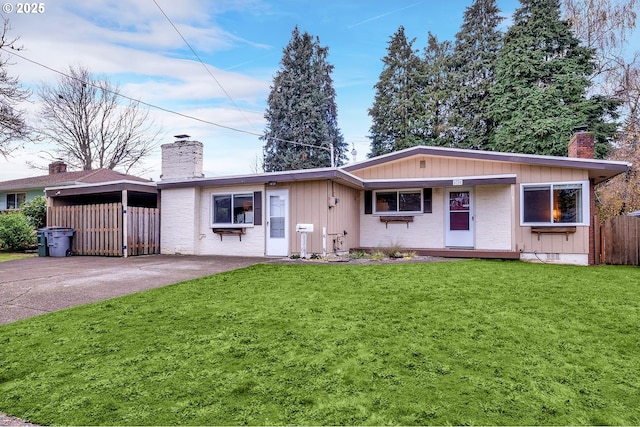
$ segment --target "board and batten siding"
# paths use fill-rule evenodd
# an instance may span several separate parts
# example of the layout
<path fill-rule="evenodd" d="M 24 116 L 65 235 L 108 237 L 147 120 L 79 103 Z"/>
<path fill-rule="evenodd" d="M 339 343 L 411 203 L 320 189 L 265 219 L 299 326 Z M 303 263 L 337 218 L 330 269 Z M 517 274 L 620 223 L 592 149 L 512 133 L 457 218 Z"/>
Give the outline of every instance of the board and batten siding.
<path fill-rule="evenodd" d="M 359 215 L 360 191 L 348 187 L 330 180 L 297 182 L 272 188 L 277 189 L 289 188 L 290 213 L 290 225 L 291 229 L 289 247 L 291 253 L 301 253 L 301 235 L 295 231 L 296 224 L 314 224 L 314 231 L 307 234 L 307 254 L 322 254 L 322 228 L 326 226 L 327 232 L 326 250 L 328 254 L 332 254 L 334 250 L 333 240 L 337 234 L 341 235 L 346 231 L 341 250 L 346 251 L 359 245 L 360 237 L 360 219 Z M 338 202 L 333 207 L 329 207 L 329 198 L 334 196 Z"/>
<path fill-rule="evenodd" d="M 458 177 L 509 174 L 516 174 L 516 183 L 510 196 L 513 204 L 513 212 L 511 212 L 511 225 L 512 235 L 510 249 L 525 253 L 574 254 L 579 258 L 587 255 L 589 250 L 588 226 L 578 226 L 575 232 L 567 236 L 558 234 L 538 235 L 531 232 L 531 227 L 520 226 L 520 183 L 546 183 L 588 180 L 588 171 L 584 169 L 540 166 L 520 163 L 471 159 L 450 158 L 439 156 L 417 155 L 411 157 L 352 171 L 351 173 L 363 179 L 454 178 Z M 481 215 L 476 221 L 493 221 L 490 217 L 483 217 L 478 203 L 482 203 L 485 209 L 491 209 L 495 212 L 496 208 L 492 207 L 483 193 L 482 184 L 475 187 L 476 207 L 476 215 Z M 476 246 L 479 250 L 481 244 L 503 248 L 505 242 L 503 235 L 498 241 L 490 242 L 476 222 Z M 378 221 L 378 218 L 365 219 L 362 226 L 363 246 L 371 246 L 366 244 L 373 230 L 369 226 L 371 221 Z M 506 199 L 506 193 L 499 193 L 498 197 L 502 204 Z M 434 216 L 438 200 L 434 192 Z M 501 217 L 494 220 L 504 223 L 508 219 Z M 417 215 L 414 221 L 423 221 Z M 497 230 L 498 224 L 490 228 Z"/>
<path fill-rule="evenodd" d="M 589 226 L 576 226 L 576 232 L 568 235 L 560 234 L 547 234 L 539 235 L 531 232 L 531 227 L 525 226 L 520 226 L 520 187 L 518 186 L 515 193 L 516 223 L 516 240 L 517 250 L 522 251 L 527 259 L 526 254 L 570 254 L 576 257 L 564 259 L 568 261 L 581 259 L 575 263 L 588 264 L 587 258 L 589 251 Z M 588 181 L 588 171 L 579 169 L 557 168 L 523 165 L 519 165 L 517 183 L 543 183 L 577 181 Z M 555 257 L 551 256 L 544 260 L 555 261 Z M 582 195 L 586 198 L 590 195 Z"/>

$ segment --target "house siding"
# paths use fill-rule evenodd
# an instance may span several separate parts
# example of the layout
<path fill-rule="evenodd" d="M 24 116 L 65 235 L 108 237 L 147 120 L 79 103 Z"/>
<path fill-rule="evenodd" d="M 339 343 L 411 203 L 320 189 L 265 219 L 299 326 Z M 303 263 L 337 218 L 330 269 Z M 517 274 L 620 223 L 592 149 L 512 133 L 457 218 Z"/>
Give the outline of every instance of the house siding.
<path fill-rule="evenodd" d="M 363 215 L 361 223 L 361 246 L 371 248 L 399 245 L 405 248 L 424 249 L 439 249 L 445 247 L 445 216 L 446 190 L 441 187 L 433 188 L 432 213 L 412 214 L 414 220 L 408 224 L 402 223 L 392 223 L 386 224 L 380 221 L 380 214 Z M 474 187 L 475 236 L 475 248 L 485 250 L 512 250 L 513 242 L 513 225 L 512 214 L 513 192 L 511 185 L 489 185 Z M 360 208 L 364 214 L 364 201 Z"/>
<path fill-rule="evenodd" d="M 491 250 L 514 250 L 512 238 L 514 229 L 513 225 L 512 208 L 514 201 L 513 195 L 515 186 L 488 185 L 475 187 L 474 195 L 475 199 L 475 213 L 476 249 Z"/>
<path fill-rule="evenodd" d="M 189 188 L 167 189 L 162 191 L 161 204 L 161 254 L 179 254 L 190 255 L 197 254 L 195 245 L 196 225 L 199 215 L 200 208 L 199 197 L 200 189 L 195 187 Z"/>
<path fill-rule="evenodd" d="M 531 232 L 531 226 L 520 226 L 520 187 L 518 186 L 515 193 L 516 235 L 517 248 L 522 254 L 522 259 L 533 260 L 541 260 L 545 262 L 559 262 L 584 265 L 588 265 L 589 241 L 589 226 L 576 226 L 576 232 L 568 235 L 558 234 L 544 234 L 540 235 Z M 519 165 L 517 184 L 528 183 L 542 183 L 572 181 L 588 181 L 588 174 L 586 170 Z M 590 197 L 586 193 L 584 197 Z"/>
<path fill-rule="evenodd" d="M 291 229 L 289 246 L 291 253 L 301 253 L 301 235 L 295 232 L 295 226 L 300 223 L 314 225 L 314 232 L 307 234 L 307 254 L 323 254 L 323 245 L 322 230 L 324 226 L 327 232 L 326 249 L 328 254 L 334 253 L 334 248 L 339 252 L 345 252 L 359 245 L 360 237 L 360 221 L 359 214 L 360 192 L 330 180 L 293 183 L 289 185 L 275 188 L 288 188 L 290 203 L 290 225 Z M 333 207 L 329 207 L 329 197 L 335 197 L 337 201 Z M 334 239 L 341 244 L 334 245 Z M 337 237 L 342 236 L 346 231 L 346 237 Z"/>
<path fill-rule="evenodd" d="M 31 201 L 38 196 L 44 196 L 43 189 L 39 189 L 35 190 L 15 190 L 0 192 L 0 210 L 7 210 L 7 194 L 26 193 L 26 203 Z"/>
<path fill-rule="evenodd" d="M 566 254 L 565 259 L 573 263 L 583 263 L 589 252 L 589 226 L 578 226 L 575 233 L 568 235 L 539 235 L 531 232 L 531 227 L 520 225 L 520 183 L 541 183 L 588 180 L 588 171 L 584 169 L 542 166 L 499 161 L 452 158 L 424 155 L 417 155 L 387 163 L 352 171 L 351 173 L 363 179 L 383 179 L 457 177 L 508 174 L 516 174 L 516 185 L 510 190 L 509 199 L 514 209 L 507 214 L 501 215 L 498 207 L 493 205 L 494 197 L 502 206 L 506 206 L 507 198 L 506 190 L 490 195 L 484 191 L 495 191 L 480 185 L 475 187 L 476 207 L 476 249 L 509 249 L 521 251 L 524 258 L 541 254 L 551 260 L 562 259 L 558 254 Z M 430 233 L 429 240 L 434 243 L 439 242 L 440 247 L 444 247 L 444 242 L 436 236 L 444 226 L 436 220 L 429 221 L 419 214 L 409 228 L 416 224 L 416 237 L 397 229 L 405 224 L 393 224 L 397 234 L 380 230 L 379 218 L 363 218 L 362 232 L 362 246 L 369 247 L 383 245 L 394 238 L 401 244 L 413 247 L 432 248 L 430 244 L 426 246 L 414 246 L 419 241 L 425 241 L 425 233 Z M 427 231 L 428 227 L 440 227 L 440 229 Z M 381 232 L 379 240 L 373 237 L 377 232 Z M 434 192 L 434 215 L 437 204 Z"/>
<path fill-rule="evenodd" d="M 381 223 L 379 214 L 367 214 L 362 216 L 360 233 L 361 237 L 361 246 L 367 248 L 387 247 L 399 245 L 404 248 L 418 248 L 431 249 L 444 247 L 444 209 L 445 193 L 443 188 L 434 188 L 432 195 L 432 213 L 426 213 L 412 214 L 414 220 L 408 224 L 402 223 Z M 364 214 L 364 195 L 360 208 L 360 212 Z"/>
<path fill-rule="evenodd" d="M 200 205 L 198 226 L 195 246 L 199 255 L 255 256 L 260 257 L 265 255 L 265 226 L 259 225 L 247 226 L 244 235 L 240 236 L 232 235 L 219 235 L 214 233 L 211 225 L 212 211 L 212 194 L 253 193 L 257 191 L 264 191 L 264 186 L 247 186 L 202 187 L 199 199 Z M 262 224 L 265 224 L 264 217 L 264 205 L 261 210 L 263 217 Z M 264 204 L 265 197 L 262 198 Z"/>

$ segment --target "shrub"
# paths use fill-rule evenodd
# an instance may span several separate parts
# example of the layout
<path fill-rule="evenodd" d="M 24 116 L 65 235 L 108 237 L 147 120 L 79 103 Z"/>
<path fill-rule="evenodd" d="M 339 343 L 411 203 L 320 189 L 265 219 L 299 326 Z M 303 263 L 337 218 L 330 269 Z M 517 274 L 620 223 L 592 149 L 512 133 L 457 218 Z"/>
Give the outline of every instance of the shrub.
<path fill-rule="evenodd" d="M 379 261 L 384 259 L 387 258 L 387 254 L 386 254 L 379 248 L 378 247 L 371 255 L 371 259 L 374 260 Z"/>
<path fill-rule="evenodd" d="M 354 252 L 350 252 L 349 257 L 351 259 L 368 259 L 370 256 L 370 254 L 364 251 L 352 251 Z"/>
<path fill-rule="evenodd" d="M 46 215 L 47 213 L 46 200 L 44 196 L 37 196 L 32 200 L 23 204 L 24 205 L 20 208 L 33 228 L 37 229 L 45 227 L 46 223 Z"/>
<path fill-rule="evenodd" d="M 4 250 L 14 251 L 23 250 L 35 245 L 36 241 L 36 237 L 32 226 L 25 215 L 21 212 L 14 212 L 6 214 L 0 215 L 0 245 Z"/>

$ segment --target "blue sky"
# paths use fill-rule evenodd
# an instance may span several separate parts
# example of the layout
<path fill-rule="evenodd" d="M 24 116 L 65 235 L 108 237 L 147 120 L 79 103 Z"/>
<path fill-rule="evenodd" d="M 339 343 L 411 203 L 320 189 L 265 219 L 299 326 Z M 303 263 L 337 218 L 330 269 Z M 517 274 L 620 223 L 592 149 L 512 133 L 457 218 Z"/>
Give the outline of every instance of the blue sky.
<path fill-rule="evenodd" d="M 148 103 L 221 125 L 260 134 L 265 129 L 264 114 L 270 85 L 294 26 L 320 38 L 321 45 L 329 47 L 329 61 L 335 68 L 332 76 L 337 95 L 338 123 L 347 143 L 356 148 L 360 160 L 369 152 L 368 134 L 370 122 L 367 112 L 373 101 L 375 84 L 382 69 L 381 58 L 386 54 L 388 40 L 402 24 L 408 36 L 417 39 L 414 47 L 423 49 L 429 30 L 441 39 L 453 40 L 471 0 L 362 0 L 358 1 L 332 0 L 317 1 L 295 0 L 95 0 L 89 1 L 47 0 L 42 14 L 5 13 L 24 48 L 20 54 L 29 59 L 11 58 L 10 74 L 19 77 L 24 86 L 32 88 L 43 82 L 51 83 L 57 79 L 57 74 L 30 61 L 61 71 L 72 65 L 82 65 L 120 85 L 121 93 Z M 204 171 L 207 176 L 251 173 L 262 153 L 262 142 L 256 137 L 151 108 L 150 112 L 156 124 L 162 127 L 163 143 L 173 142 L 173 135 L 185 133 L 204 143 Z M 50 160 L 47 145 L 29 145 L 7 160 L 0 158 L 0 181 L 44 173 L 26 168 L 27 160 L 46 166 Z M 133 173 L 158 180 L 160 175 L 160 148 Z M 507 22 L 518 5 L 517 0 L 497 0 Z M 176 26 L 206 65 L 206 70 L 171 24 Z M 26 107 L 31 117 L 35 117 L 38 106 L 36 96 Z"/>

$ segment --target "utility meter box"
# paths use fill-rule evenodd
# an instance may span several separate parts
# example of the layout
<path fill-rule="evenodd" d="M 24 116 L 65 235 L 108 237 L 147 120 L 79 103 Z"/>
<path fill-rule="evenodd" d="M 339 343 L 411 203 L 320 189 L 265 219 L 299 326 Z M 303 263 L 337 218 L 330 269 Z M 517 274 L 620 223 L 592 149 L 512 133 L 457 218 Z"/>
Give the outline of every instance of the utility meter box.
<path fill-rule="evenodd" d="M 314 224 L 296 224 L 296 231 L 299 232 L 306 233 L 313 232 L 314 230 Z"/>

